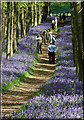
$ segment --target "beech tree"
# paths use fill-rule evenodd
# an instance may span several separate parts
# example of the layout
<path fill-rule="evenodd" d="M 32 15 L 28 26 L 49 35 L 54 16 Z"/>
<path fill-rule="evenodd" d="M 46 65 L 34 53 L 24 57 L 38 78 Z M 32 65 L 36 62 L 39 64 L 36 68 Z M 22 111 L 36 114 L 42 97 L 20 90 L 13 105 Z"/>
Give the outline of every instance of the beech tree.
<path fill-rule="evenodd" d="M 11 29 L 10 42 L 10 55 L 13 56 L 13 46 L 14 36 L 13 35 L 14 31 L 13 27 L 14 23 L 13 18 L 14 20 L 14 2 L 11 2 Z"/>
<path fill-rule="evenodd" d="M 2 4 L 2 42 L 4 40 L 4 36 L 5 28 L 5 22 L 4 24 L 5 19 L 5 15 L 4 6 L 4 1 Z"/>
<path fill-rule="evenodd" d="M 2 39 L 3 41 L 6 37 L 7 38 L 7 42 L 6 57 L 8 59 L 11 57 L 9 56 L 13 56 L 13 53 L 17 52 L 17 48 L 19 44 L 19 24 L 21 21 L 21 36 L 22 38 L 26 36 L 25 35 L 29 32 L 30 21 L 31 22 L 31 26 L 36 26 L 41 23 L 42 17 L 42 9 L 44 5 L 48 8 L 48 4 L 43 2 L 3 2 L 5 3 L 1 2 L 3 3 L 2 6 Z M 45 11 L 46 15 L 48 14 L 48 11 Z"/>
<path fill-rule="evenodd" d="M 22 8 L 21 19 L 21 36 L 22 38 L 25 37 L 25 25 L 24 18 L 25 20 L 24 16 L 25 17 L 24 13 L 25 15 L 24 8 Z"/>
<path fill-rule="evenodd" d="M 31 25 L 33 28 L 34 24 L 34 2 L 32 2 L 31 5 Z"/>
<path fill-rule="evenodd" d="M 9 59 L 10 57 L 10 18 L 11 14 L 10 7 L 10 2 L 7 2 L 7 12 L 8 10 L 7 19 L 7 51 L 6 58 Z"/>
<path fill-rule="evenodd" d="M 19 46 L 19 13 L 18 2 L 17 3 L 17 7 L 16 5 L 17 10 L 16 12 L 17 16 L 16 19 L 17 20 L 16 25 L 16 35 L 17 47 Z"/>
<path fill-rule="evenodd" d="M 26 34 L 29 33 L 29 26 L 31 19 L 31 2 L 26 3 L 28 4 L 28 11 L 25 13 L 27 14 L 26 17 Z"/>
<path fill-rule="evenodd" d="M 16 12 L 17 8 L 17 2 L 14 2 L 14 40 L 13 44 L 14 42 L 13 47 L 14 47 L 13 50 L 14 54 L 17 50 L 17 46 L 16 35 L 16 29 L 17 25 L 16 27 L 17 19 L 17 10 Z"/>
<path fill-rule="evenodd" d="M 42 9 L 42 15 L 43 13 L 42 17 L 42 21 L 46 20 L 47 17 L 49 17 L 50 11 L 49 6 L 51 5 L 47 2 L 44 2 L 44 5 Z"/>
<path fill-rule="evenodd" d="M 35 0 L 35 26 L 37 26 L 37 2 Z"/>
<path fill-rule="evenodd" d="M 42 3 L 40 3 L 38 2 L 39 9 L 38 10 L 38 24 L 42 23 L 41 22 L 42 12 Z"/>
<path fill-rule="evenodd" d="M 83 19 L 83 15 L 84 11 L 82 11 L 84 8 L 84 3 L 78 2 L 75 2 L 71 3 L 71 19 L 72 33 L 72 38 L 73 50 L 74 60 L 74 64 L 76 67 L 77 72 L 79 75 L 79 80 L 82 81 L 84 80 L 83 68 L 84 66 L 83 59 L 84 61 L 84 51 L 83 44 L 84 44 L 83 40 L 84 42 L 83 38 L 84 40 L 83 35 L 84 29 L 82 29 L 84 26 Z"/>

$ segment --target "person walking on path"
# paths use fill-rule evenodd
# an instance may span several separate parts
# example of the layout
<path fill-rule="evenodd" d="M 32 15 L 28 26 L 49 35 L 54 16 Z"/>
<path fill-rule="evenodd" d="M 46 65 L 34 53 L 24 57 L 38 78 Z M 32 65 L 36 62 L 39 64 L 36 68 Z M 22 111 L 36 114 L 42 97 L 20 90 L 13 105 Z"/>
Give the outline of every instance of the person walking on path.
<path fill-rule="evenodd" d="M 52 42 L 55 46 L 56 42 L 56 38 L 55 35 L 52 35 Z"/>
<path fill-rule="evenodd" d="M 42 36 L 43 38 L 44 43 L 46 46 L 47 40 L 47 31 L 45 29 Z"/>
<path fill-rule="evenodd" d="M 49 30 L 49 34 L 48 32 L 49 39 L 49 43 L 52 42 L 52 32 L 50 28 Z"/>
<path fill-rule="evenodd" d="M 48 49 L 49 53 L 48 51 L 49 59 L 49 63 L 50 65 L 52 60 L 53 64 L 55 64 L 54 55 L 56 54 L 54 54 L 56 47 L 54 44 L 55 43 L 50 42 L 50 46 L 49 44 Z"/>
<path fill-rule="evenodd" d="M 56 38 L 54 34 L 52 38 L 52 42 L 56 47 Z M 56 54 L 56 50 L 55 48 L 54 56 L 54 60 L 55 62 Z"/>
<path fill-rule="evenodd" d="M 36 38 L 37 42 L 37 51 L 39 55 L 39 49 L 42 55 L 42 37 L 39 35 L 38 34 Z"/>
<path fill-rule="evenodd" d="M 57 32 L 57 17 L 55 17 L 55 28 Z"/>

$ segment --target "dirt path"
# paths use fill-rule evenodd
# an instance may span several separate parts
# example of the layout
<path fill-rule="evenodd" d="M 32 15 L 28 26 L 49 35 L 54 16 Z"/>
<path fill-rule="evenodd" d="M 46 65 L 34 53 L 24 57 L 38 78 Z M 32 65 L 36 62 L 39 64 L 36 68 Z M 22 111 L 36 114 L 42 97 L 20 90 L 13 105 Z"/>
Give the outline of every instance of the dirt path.
<path fill-rule="evenodd" d="M 26 78 L 24 83 L 18 87 L 15 87 L 11 90 L 7 90 L 6 92 L 2 93 L 2 108 L 1 110 L 3 115 L 11 115 L 13 111 L 17 111 L 20 106 L 28 101 L 28 99 L 32 98 L 34 97 L 36 92 L 38 91 L 41 86 L 45 84 L 48 80 L 49 79 L 50 79 L 53 74 L 54 70 L 56 65 L 54 64 L 49 64 L 49 61 L 47 48 L 49 44 L 45 45 L 43 43 L 42 47 L 43 51 L 43 54 L 39 54 L 39 59 L 37 60 L 39 60 L 37 64 L 35 65 L 36 67 L 34 72 L 32 76 L 29 77 L 31 78 Z"/>

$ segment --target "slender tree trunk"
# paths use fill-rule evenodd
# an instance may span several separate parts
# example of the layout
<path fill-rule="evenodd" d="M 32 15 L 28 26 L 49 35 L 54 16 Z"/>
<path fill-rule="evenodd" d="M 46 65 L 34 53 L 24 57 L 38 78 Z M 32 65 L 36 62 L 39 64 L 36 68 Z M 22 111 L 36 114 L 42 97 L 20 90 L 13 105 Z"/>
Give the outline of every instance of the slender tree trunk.
<path fill-rule="evenodd" d="M 71 3 L 71 22 L 72 34 L 72 40 L 73 50 L 74 62 L 74 66 L 76 66 L 75 60 L 76 62 L 75 57 L 75 46 L 74 42 L 75 44 L 74 40 L 75 36 L 74 35 L 74 10 L 73 3 Z"/>
<path fill-rule="evenodd" d="M 29 1 L 28 6 L 28 11 L 26 21 L 26 34 L 29 33 L 29 25 L 31 18 L 31 3 Z"/>
<path fill-rule="evenodd" d="M 47 8 L 48 10 L 47 19 L 50 15 L 50 2 L 48 2 L 48 7 Z"/>
<path fill-rule="evenodd" d="M 5 23 L 4 25 L 5 19 L 5 12 L 3 8 L 4 7 L 4 3 L 2 3 L 2 42 L 4 39 L 4 34 L 5 30 L 4 32 L 5 28 Z"/>
<path fill-rule="evenodd" d="M 24 15 L 24 8 L 22 8 L 22 12 L 21 19 L 21 38 L 25 37 L 25 28 Z"/>
<path fill-rule="evenodd" d="M 43 14 L 42 17 L 42 21 L 45 21 L 47 17 L 48 11 L 48 7 L 46 1 L 45 4 L 43 7 L 43 12 L 42 10 Z"/>
<path fill-rule="evenodd" d="M 32 2 L 31 11 L 31 18 L 32 16 L 31 23 L 32 28 L 34 25 L 34 6 Z"/>
<path fill-rule="evenodd" d="M 7 17 L 8 15 L 7 26 L 7 51 L 6 58 L 9 59 L 10 57 L 10 19 L 11 15 L 10 8 L 10 2 L 7 3 L 7 9 L 8 13 Z"/>
<path fill-rule="evenodd" d="M 7 38 L 7 14 L 5 13 L 4 26 L 4 38 Z"/>
<path fill-rule="evenodd" d="M 18 1 L 17 4 L 17 21 L 16 26 L 17 24 L 16 29 L 16 35 L 17 47 L 19 44 L 19 14 L 18 5 Z"/>
<path fill-rule="evenodd" d="M 13 27 L 14 23 L 13 25 L 14 12 L 14 2 L 12 2 L 11 5 L 11 29 L 10 42 L 10 55 L 13 56 L 13 44 L 14 38 L 13 34 L 14 30 L 13 32 Z"/>
<path fill-rule="evenodd" d="M 39 5 L 39 13 L 38 24 L 42 23 L 41 22 L 42 10 L 42 5 Z"/>
<path fill-rule="evenodd" d="M 14 2 L 14 54 L 17 50 L 17 46 L 16 35 L 16 28 L 17 16 L 17 10 L 16 12 L 17 8 L 17 2 Z"/>
<path fill-rule="evenodd" d="M 35 0 L 35 26 L 37 26 L 37 2 Z"/>

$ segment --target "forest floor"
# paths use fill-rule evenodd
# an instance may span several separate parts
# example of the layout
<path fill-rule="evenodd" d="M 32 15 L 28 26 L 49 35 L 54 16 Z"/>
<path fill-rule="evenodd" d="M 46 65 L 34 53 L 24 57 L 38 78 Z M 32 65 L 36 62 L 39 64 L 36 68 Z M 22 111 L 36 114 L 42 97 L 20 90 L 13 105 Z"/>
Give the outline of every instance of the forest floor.
<path fill-rule="evenodd" d="M 65 26 L 62 26 L 62 28 L 60 24 L 60 31 L 56 40 L 57 51 L 59 52 L 59 53 L 56 60 L 58 59 L 58 62 L 55 64 L 49 64 L 48 52 L 47 48 L 49 44 L 49 43 L 46 45 L 42 44 L 43 54 L 39 54 L 38 61 L 38 63 L 36 63 L 34 71 L 32 75 L 28 78 L 24 79 L 24 83 L 23 84 L 13 88 L 12 90 L 6 90 L 8 91 L 2 93 L 2 114 L 6 116 L 9 115 L 11 115 L 13 119 L 14 118 L 40 118 L 49 118 L 53 119 L 53 118 L 57 119 L 61 118 L 62 119 L 79 118 L 83 118 L 83 92 L 82 90 L 83 82 L 79 82 L 78 77 L 78 76 L 76 73 L 76 67 L 74 67 L 73 55 L 72 44 L 72 40 L 71 42 L 72 36 L 71 28 L 70 24 L 66 23 L 65 22 Z M 35 94 L 40 90 L 41 87 L 41 93 L 39 96 Z M 19 111 L 17 112 L 18 113 L 12 114 L 15 111 Z M 24 105 L 20 110 L 19 108 L 23 105 Z"/>
<path fill-rule="evenodd" d="M 56 65 L 57 64 L 49 64 L 49 61 L 48 50 L 47 50 L 49 43 L 46 45 L 45 46 L 43 42 L 42 46 L 43 54 L 39 54 L 38 57 L 39 55 L 38 59 L 38 63 L 36 63 L 34 72 L 33 73 L 29 78 L 26 78 L 23 84 L 13 88 L 14 89 L 8 90 L 2 93 L 2 114 L 5 115 L 12 115 L 13 110 L 14 111 L 18 111 L 19 107 L 22 107 L 20 106 L 28 101 L 28 99 L 29 99 L 34 97 L 36 92 L 50 79 L 54 72 Z"/>

